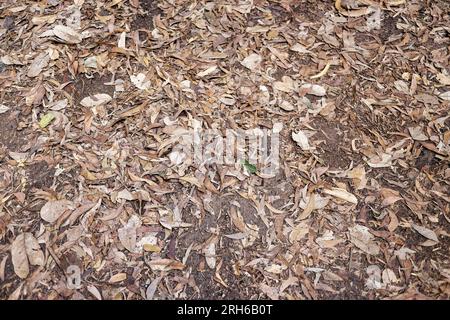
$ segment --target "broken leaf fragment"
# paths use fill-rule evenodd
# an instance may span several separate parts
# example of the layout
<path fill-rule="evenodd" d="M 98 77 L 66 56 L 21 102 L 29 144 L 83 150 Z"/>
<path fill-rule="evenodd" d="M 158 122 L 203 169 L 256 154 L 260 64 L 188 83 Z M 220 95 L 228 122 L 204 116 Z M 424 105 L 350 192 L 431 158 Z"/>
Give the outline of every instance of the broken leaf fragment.
<path fill-rule="evenodd" d="M 55 115 L 51 112 L 50 112 L 46 114 L 40 119 L 39 124 L 40 128 L 45 128 L 55 119 Z"/>
<path fill-rule="evenodd" d="M 311 149 L 308 138 L 304 132 L 300 130 L 297 133 L 293 132 L 292 133 L 292 138 L 302 150 L 307 151 Z"/>
<path fill-rule="evenodd" d="M 257 172 L 257 167 L 254 165 L 248 162 L 248 160 L 244 160 L 244 164 L 243 164 L 246 169 L 249 173 L 254 174 Z"/>
<path fill-rule="evenodd" d="M 136 75 L 131 75 L 130 78 L 131 82 L 139 89 L 144 90 L 149 89 L 151 85 L 150 81 L 148 80 L 145 74 L 141 73 L 140 73 Z"/>
<path fill-rule="evenodd" d="M 258 67 L 262 60 L 262 58 L 260 55 L 253 53 L 252 53 L 241 61 L 240 63 L 245 67 L 251 70 L 253 70 Z"/>
<path fill-rule="evenodd" d="M 10 108 L 4 105 L 0 105 L 0 114 L 6 113 L 9 109 L 10 111 Z"/>

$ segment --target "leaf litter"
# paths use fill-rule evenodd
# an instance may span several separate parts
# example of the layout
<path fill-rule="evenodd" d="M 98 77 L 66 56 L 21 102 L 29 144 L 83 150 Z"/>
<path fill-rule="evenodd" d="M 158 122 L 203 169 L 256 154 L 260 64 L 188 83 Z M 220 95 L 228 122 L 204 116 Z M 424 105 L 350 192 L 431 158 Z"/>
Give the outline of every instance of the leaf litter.
<path fill-rule="evenodd" d="M 33 2 L 6 0 L 0 4 L 0 111 L 0 297 L 14 299 L 318 299 L 337 298 L 448 299 L 450 295 L 450 168 L 450 131 L 449 4 L 445 1 L 234 1 L 184 2 L 139 0 L 104 2 L 90 0 Z M 235 129 L 268 128 L 280 133 L 280 171 L 266 176 L 255 163 L 199 165 L 176 148 L 186 129 Z M 80 288 L 67 288 L 67 267 L 75 266 L 81 270 Z"/>

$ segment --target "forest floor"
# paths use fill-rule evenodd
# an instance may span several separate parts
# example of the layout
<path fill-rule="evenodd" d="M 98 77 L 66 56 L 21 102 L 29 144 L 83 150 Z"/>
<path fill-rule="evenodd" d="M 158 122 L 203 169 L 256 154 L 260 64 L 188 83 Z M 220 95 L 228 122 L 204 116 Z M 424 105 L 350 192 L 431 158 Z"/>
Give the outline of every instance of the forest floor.
<path fill-rule="evenodd" d="M 45 1 L 7 0 L 0 2 L 0 299 L 450 299 L 450 63 L 449 1 L 393 0 L 316 1 L 312 0 L 173 1 L 129 0 L 49 0 Z M 280 136 L 279 169 L 266 174 L 263 163 L 198 163 L 191 154 L 180 152 L 180 133 L 217 128 L 222 138 L 229 129 L 256 129 L 264 129 Z"/>

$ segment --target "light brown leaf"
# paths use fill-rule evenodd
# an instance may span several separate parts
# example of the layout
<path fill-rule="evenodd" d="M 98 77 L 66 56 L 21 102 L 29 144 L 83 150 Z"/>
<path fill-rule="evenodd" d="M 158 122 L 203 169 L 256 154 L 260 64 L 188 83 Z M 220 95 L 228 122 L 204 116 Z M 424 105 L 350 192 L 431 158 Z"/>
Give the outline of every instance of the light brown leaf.
<path fill-rule="evenodd" d="M 44 255 L 37 241 L 34 236 L 30 233 L 22 233 L 16 238 L 12 244 L 11 249 L 12 261 L 15 273 L 21 278 L 23 279 L 27 277 L 29 273 L 29 264 L 33 265 L 37 265 L 41 266 L 44 265 Z"/>
<path fill-rule="evenodd" d="M 78 32 L 71 28 L 63 25 L 57 25 L 53 28 L 53 32 L 55 36 L 59 38 L 62 42 L 70 44 L 77 44 L 81 42 L 82 41 L 82 37 L 81 36 Z"/>
<path fill-rule="evenodd" d="M 41 208 L 40 213 L 41 218 L 45 221 L 50 223 L 54 223 L 66 210 L 71 209 L 72 202 L 67 200 L 57 200 L 55 201 L 50 201 L 48 202 Z"/>

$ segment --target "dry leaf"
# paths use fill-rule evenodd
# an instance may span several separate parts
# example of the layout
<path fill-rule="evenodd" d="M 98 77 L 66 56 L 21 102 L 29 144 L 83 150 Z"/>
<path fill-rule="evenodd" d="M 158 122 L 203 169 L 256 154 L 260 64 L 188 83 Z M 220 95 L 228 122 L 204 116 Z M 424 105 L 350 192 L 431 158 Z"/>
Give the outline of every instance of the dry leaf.
<path fill-rule="evenodd" d="M 302 150 L 306 151 L 311 150 L 311 147 L 310 147 L 308 138 L 304 132 L 300 130 L 296 133 L 292 132 L 292 138 Z"/>
<path fill-rule="evenodd" d="M 335 197 L 346 201 L 355 204 L 359 203 L 358 202 L 357 198 L 352 194 L 345 190 L 340 188 L 333 188 L 331 189 L 324 189 L 323 191 L 324 193 Z"/>
<path fill-rule="evenodd" d="M 128 251 L 132 252 L 136 252 L 137 229 L 137 228 L 141 226 L 141 221 L 138 216 L 134 215 L 130 217 L 127 223 L 124 227 L 118 229 L 118 236 L 121 243 Z"/>
<path fill-rule="evenodd" d="M 31 64 L 30 68 L 28 69 L 27 76 L 31 78 L 38 76 L 41 72 L 48 64 L 50 60 L 50 56 L 47 52 L 43 52 L 36 56 L 36 57 Z"/>
<path fill-rule="evenodd" d="M 414 224 L 412 224 L 413 229 L 423 236 L 431 240 L 437 242 L 435 243 L 439 242 L 439 241 L 435 232 L 427 228 Z"/>
<path fill-rule="evenodd" d="M 99 93 L 101 94 L 94 94 L 96 95 L 86 97 L 81 100 L 80 103 L 83 106 L 89 108 L 100 106 L 105 104 L 111 101 L 112 100 L 111 95 Z"/>
<path fill-rule="evenodd" d="M 66 26 L 61 25 L 57 25 L 53 28 L 53 32 L 55 36 L 59 38 L 59 40 L 65 43 L 70 44 L 77 44 L 81 42 L 82 41 L 82 37 L 81 36 L 78 32 L 71 28 Z"/>
<path fill-rule="evenodd" d="M 368 228 L 364 226 L 360 225 L 356 225 L 349 229 L 350 241 L 357 247 L 363 251 L 371 255 L 378 255 L 380 248 L 374 240 L 374 236 L 370 233 Z"/>
<path fill-rule="evenodd" d="M 262 57 L 260 55 L 253 53 L 252 53 L 240 62 L 243 66 L 253 71 L 254 70 L 259 66 L 262 61 Z"/>
<path fill-rule="evenodd" d="M 67 210 L 72 209 L 72 202 L 67 200 L 58 200 L 54 201 L 49 201 L 42 207 L 40 211 L 40 215 L 43 220 L 52 224 L 53 223 Z"/>
<path fill-rule="evenodd" d="M 29 272 L 29 264 L 33 265 L 44 266 L 44 255 L 35 237 L 30 233 L 23 233 L 16 237 L 14 241 L 11 246 L 12 261 L 15 273 L 21 278 L 24 279 L 28 276 Z"/>

